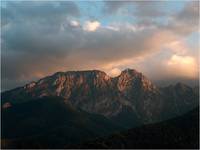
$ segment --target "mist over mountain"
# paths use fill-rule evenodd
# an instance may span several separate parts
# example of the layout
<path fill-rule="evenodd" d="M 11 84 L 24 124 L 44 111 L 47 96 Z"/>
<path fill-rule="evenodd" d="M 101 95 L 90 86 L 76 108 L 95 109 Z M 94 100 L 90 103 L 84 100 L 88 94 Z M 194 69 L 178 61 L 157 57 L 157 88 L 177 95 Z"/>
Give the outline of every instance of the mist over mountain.
<path fill-rule="evenodd" d="M 174 78 L 170 79 L 156 80 L 154 80 L 156 79 L 152 80 L 154 84 L 158 86 L 159 87 L 165 87 L 170 85 L 174 85 L 180 82 L 181 83 L 185 84 L 191 87 L 194 87 L 199 86 L 199 79 L 191 79 L 177 78 Z"/>

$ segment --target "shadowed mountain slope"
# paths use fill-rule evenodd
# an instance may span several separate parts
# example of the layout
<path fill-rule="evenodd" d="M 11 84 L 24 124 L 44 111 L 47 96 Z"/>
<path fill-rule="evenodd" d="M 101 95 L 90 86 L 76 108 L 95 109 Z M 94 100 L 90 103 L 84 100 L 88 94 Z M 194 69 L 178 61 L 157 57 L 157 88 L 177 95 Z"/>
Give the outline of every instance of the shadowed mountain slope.
<path fill-rule="evenodd" d="M 57 97 L 45 97 L 37 99 L 31 101 L 19 104 L 2 110 L 2 130 L 1 137 L 5 143 L 5 141 L 12 143 L 12 144 L 3 145 L 3 147 L 12 148 L 17 148 L 12 146 L 15 140 L 18 145 L 22 139 L 25 144 L 25 141 L 29 139 L 37 141 L 38 144 L 46 145 L 48 149 L 49 148 L 62 148 L 63 145 L 69 143 L 76 143 L 92 138 L 110 134 L 110 133 L 124 129 L 103 116 L 96 114 L 91 114 L 81 110 L 76 109 L 72 106 L 66 103 L 63 98 Z M 29 144 L 26 145 L 28 148 Z"/>
<path fill-rule="evenodd" d="M 199 147 L 199 107 L 195 109 L 182 116 L 169 120 L 159 123 L 146 125 L 141 127 L 136 128 L 125 131 L 120 132 L 104 138 L 98 138 L 98 139 L 77 145 L 70 146 L 70 145 L 66 146 L 66 148 L 82 148 L 93 149 L 97 148 L 106 149 L 117 149 L 121 148 L 126 149 L 140 148 L 144 149 L 153 148 L 151 149 L 158 148 L 177 148 L 198 149 Z"/>

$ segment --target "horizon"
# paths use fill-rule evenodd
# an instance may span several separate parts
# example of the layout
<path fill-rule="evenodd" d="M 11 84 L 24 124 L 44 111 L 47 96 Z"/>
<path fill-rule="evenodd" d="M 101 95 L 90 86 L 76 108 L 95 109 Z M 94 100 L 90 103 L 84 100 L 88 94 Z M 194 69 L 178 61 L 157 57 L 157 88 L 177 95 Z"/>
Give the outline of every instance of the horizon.
<path fill-rule="evenodd" d="M 18 1 L 14 2 L 8 1 L 1 4 L 1 45 L 2 49 L 1 54 L 1 92 L 21 86 L 33 81 L 35 81 L 59 71 L 78 70 L 101 70 L 110 76 L 117 76 L 126 68 L 133 68 L 143 74 L 154 83 L 160 86 L 165 86 L 173 83 L 182 82 L 191 86 L 199 85 L 199 1 L 179 1 L 147 2 L 125 1 L 114 2 L 110 1 L 98 1 L 94 2 L 80 1 L 71 1 L 63 2 L 49 1 L 22 2 Z"/>

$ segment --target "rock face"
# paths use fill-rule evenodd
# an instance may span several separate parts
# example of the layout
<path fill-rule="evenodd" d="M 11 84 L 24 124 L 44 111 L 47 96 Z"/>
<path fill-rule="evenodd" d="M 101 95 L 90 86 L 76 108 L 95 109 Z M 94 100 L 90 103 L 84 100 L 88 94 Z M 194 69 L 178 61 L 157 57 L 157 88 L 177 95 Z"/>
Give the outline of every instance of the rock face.
<path fill-rule="evenodd" d="M 161 90 L 152 83 L 143 75 L 135 70 L 127 69 L 122 71 L 120 75 L 116 77 L 112 78 L 107 75 L 104 72 L 96 70 L 88 71 L 80 71 L 58 72 L 51 76 L 46 77 L 36 82 L 32 82 L 22 87 L 9 91 L 2 93 L 2 100 L 3 104 L 8 102 L 12 105 L 23 102 L 28 101 L 31 99 L 38 98 L 46 96 L 59 96 L 63 98 L 74 106 L 90 113 L 100 114 L 118 121 L 122 120 L 124 124 L 130 124 L 127 126 L 134 126 L 136 122 L 144 124 L 161 120 L 161 117 L 166 116 L 161 113 L 165 113 L 162 108 L 166 108 L 165 112 L 170 106 L 175 104 L 171 98 L 166 95 L 170 95 L 174 98 L 176 95 L 171 95 L 171 89 L 166 88 Z M 183 87 L 180 92 L 176 91 L 176 86 L 174 90 L 172 87 L 172 92 L 175 90 L 177 94 L 184 93 L 192 93 Z M 179 98 L 180 107 L 183 105 L 186 107 L 190 101 L 184 102 Z M 163 107 L 168 99 L 172 100 L 168 105 L 168 107 Z M 123 120 L 125 118 L 129 118 L 127 123 L 127 120 Z M 177 95 L 178 99 L 180 95 Z M 187 94 L 186 96 L 191 96 Z M 133 118 L 131 122 L 129 121 Z"/>
<path fill-rule="evenodd" d="M 147 122 L 152 121 L 159 118 L 159 112 L 161 111 L 162 107 L 162 103 L 161 94 L 158 88 L 154 85 L 144 76 L 140 73 L 134 70 L 129 69 L 125 69 L 127 70 L 122 71 L 121 75 L 117 78 L 117 86 L 119 93 L 136 111 L 140 118 L 143 118 L 143 121 Z"/>

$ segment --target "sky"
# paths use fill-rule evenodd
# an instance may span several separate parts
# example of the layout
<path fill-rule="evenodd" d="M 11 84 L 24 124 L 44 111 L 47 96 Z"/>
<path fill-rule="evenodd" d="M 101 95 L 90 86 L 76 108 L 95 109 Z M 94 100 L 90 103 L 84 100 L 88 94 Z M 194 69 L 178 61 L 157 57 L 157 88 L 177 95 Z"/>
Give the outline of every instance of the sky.
<path fill-rule="evenodd" d="M 161 81 L 167 83 L 192 81 L 197 83 L 199 71 L 199 1 L 153 1 L 149 2 L 141 1 L 98 1 L 94 2 L 90 1 L 8 1 L 1 3 L 1 89 L 6 90 L 21 86 L 27 83 L 41 78 L 59 71 L 80 70 L 91 70 L 96 69 L 104 71 L 112 77 L 119 75 L 121 71 L 127 68 L 135 69 L 142 73 L 150 79 L 155 82 Z"/>

